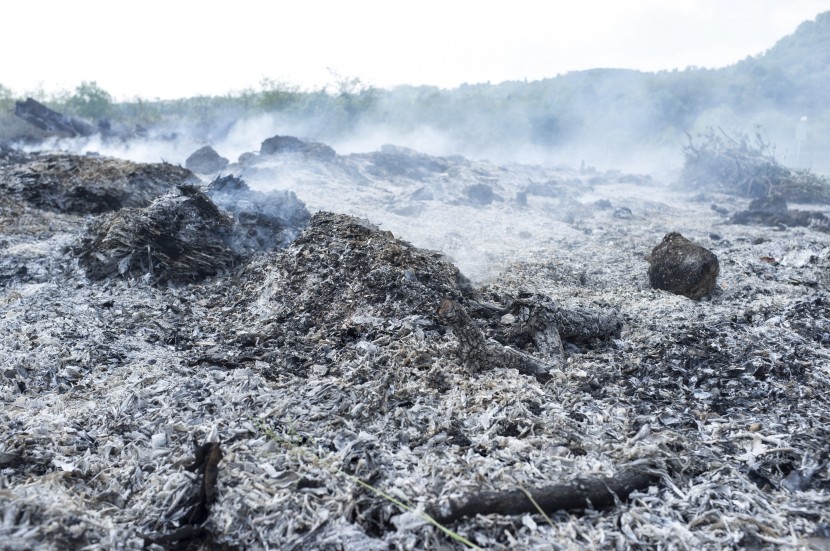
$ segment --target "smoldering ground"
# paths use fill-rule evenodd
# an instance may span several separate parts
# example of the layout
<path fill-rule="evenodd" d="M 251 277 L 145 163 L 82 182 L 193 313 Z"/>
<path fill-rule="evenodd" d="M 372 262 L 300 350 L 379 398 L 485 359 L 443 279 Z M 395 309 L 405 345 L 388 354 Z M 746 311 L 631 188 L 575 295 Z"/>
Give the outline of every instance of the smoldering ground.
<path fill-rule="evenodd" d="M 211 269 L 174 282 L 156 267 L 166 258 L 152 254 L 155 232 L 136 243 L 134 262 L 92 281 L 79 263 L 77 238 L 116 225 L 119 235 L 166 220 L 175 225 L 188 218 L 175 215 L 197 192 L 167 194 L 107 225 L 72 213 L 39 209 L 36 198 L 4 196 L 2 287 L 2 466 L 3 536 L 9 547 L 161 548 L 211 546 L 223 548 L 459 548 L 463 546 L 418 514 L 427 511 L 472 545 L 492 549 L 609 547 L 722 548 L 825 545 L 827 538 L 827 419 L 830 239 L 820 229 L 733 225 L 730 216 L 751 200 L 717 191 L 679 190 L 655 177 L 612 171 L 491 162 L 395 147 L 334 157 L 321 145 L 293 149 L 265 155 L 259 144 L 227 168 L 264 189 L 291 189 L 309 207 L 359 215 L 318 213 L 286 248 L 215 256 Z M 647 257 L 669 231 L 676 231 L 718 255 L 721 266 L 715 293 L 696 301 L 649 287 Z M 521 507 L 470 509 L 469 503 L 514 501 L 523 488 L 541 503 L 569 503 L 570 512 Z M 561 312 L 587 312 L 581 319 L 619 320 L 602 332 L 566 331 Z M 596 484 L 617 488 L 613 496 L 594 495 L 597 507 L 547 499 L 545 488 L 567 493 L 579 503 Z M 479 335 L 485 351 L 472 364 L 459 345 L 461 335 Z M 448 299 L 462 306 L 472 324 L 459 326 L 437 310 Z M 227 211 L 216 238 L 233 235 L 233 224 L 259 218 Z M 131 255 L 133 250 L 91 248 L 87 256 Z M 227 206 L 251 212 L 247 195 L 225 199 Z M 545 346 L 539 334 L 561 337 L 561 351 Z M 547 366 L 544 378 L 523 374 L 522 366 Z M 188 231 L 180 239 L 210 238 L 210 232 Z M 217 175 L 200 175 L 207 191 Z M 186 209 L 189 217 L 212 209 Z M 29 162 L 18 153 L 9 163 Z"/>

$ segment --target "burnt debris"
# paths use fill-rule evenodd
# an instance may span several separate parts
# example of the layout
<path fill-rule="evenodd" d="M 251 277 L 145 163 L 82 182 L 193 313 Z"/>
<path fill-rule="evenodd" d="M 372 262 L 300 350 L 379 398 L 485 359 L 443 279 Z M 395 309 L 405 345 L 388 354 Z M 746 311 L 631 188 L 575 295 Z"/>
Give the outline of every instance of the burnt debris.
<path fill-rule="evenodd" d="M 81 265 L 92 280 L 118 276 L 141 276 L 146 274 L 159 280 L 190 281 L 216 274 L 254 253 L 284 247 L 293 240 L 309 219 L 308 211 L 292 192 L 274 192 L 267 194 L 250 190 L 243 181 L 229 176 L 217 179 L 204 191 L 195 186 L 184 185 L 158 199 L 145 209 L 125 209 L 93 221 L 75 248 Z"/>
<path fill-rule="evenodd" d="M 59 113 L 47 107 L 41 103 L 28 97 L 25 101 L 18 101 L 15 105 L 15 115 L 44 131 L 59 137 L 89 137 L 98 131 L 95 126 L 83 120 Z"/>
<path fill-rule="evenodd" d="M 715 290 L 717 277 L 719 273 L 719 265 L 717 257 L 710 251 L 692 242 L 675 231 L 666 235 L 660 244 L 654 248 L 649 259 L 648 275 L 650 284 L 653 288 L 667 291 L 696 300 L 710 294 Z"/>
<path fill-rule="evenodd" d="M 294 242 L 267 267 L 268 275 L 255 293 L 259 298 L 258 317 L 266 323 L 262 331 L 281 344 L 275 354 L 291 358 L 287 365 L 308 366 L 316 361 L 328 364 L 327 353 L 357 341 L 374 338 L 387 331 L 374 320 L 387 319 L 401 320 L 415 317 L 432 326 L 436 305 L 445 297 L 462 300 L 471 293 L 472 287 L 458 269 L 437 253 L 419 249 L 364 221 L 347 215 L 319 212 L 312 217 L 308 226 Z M 317 335 L 329 335 L 329 349 L 319 347 Z"/>
<path fill-rule="evenodd" d="M 673 224 L 698 237 L 713 232 L 710 200 L 690 201 L 656 185 L 643 194 L 605 186 L 625 179 L 614 175 L 592 182 L 570 170 L 461 160 L 420 180 L 370 178 L 371 155 L 339 157 L 329 164 L 289 153 L 259 160 L 278 174 L 257 184 L 292 182 L 319 213 L 310 218 L 293 195 L 256 193 L 237 178 L 219 178 L 204 187 L 174 186 L 142 205 L 92 217 L 44 210 L 11 194 L 0 193 L 0 505 L 0 539 L 11 549 L 136 548 L 439 549 L 456 544 L 416 513 L 425 510 L 482 549 L 590 546 L 592 542 L 618 548 L 804 547 L 828 527 L 829 355 L 828 234 L 798 227 L 786 232 L 723 223 L 709 245 L 725 267 L 712 301 L 694 302 L 647 287 L 642 253 L 660 242 Z M 505 199 L 528 193 L 521 211 L 512 200 L 472 208 L 463 192 L 480 182 Z M 557 182 L 564 196 L 535 195 L 526 188 L 532 182 Z M 417 201 L 424 207 L 418 220 L 386 213 Z M 325 209 L 374 213 L 381 226 Z M 70 248 L 86 222 L 101 231 L 84 233 L 88 249 Z M 116 277 L 87 278 L 89 266 Z M 6 151 L 0 161 L 15 166 L 18 153 Z M 454 254 L 460 269 L 430 246 Z M 613 214 L 629 207 L 633 219 Z M 574 221 L 558 222 L 564 208 Z M 487 284 L 474 286 L 461 272 Z"/>
<path fill-rule="evenodd" d="M 520 490 L 474 493 L 446 504 L 430 506 L 427 510 L 428 514 L 441 523 L 453 523 L 463 518 L 483 514 L 517 515 L 542 511 L 552 513 L 562 510 L 578 512 L 593 509 L 608 508 L 627 500 L 633 491 L 645 491 L 650 486 L 659 482 L 660 476 L 653 465 L 639 465 L 620 469 L 613 477 L 580 477 L 571 482 L 535 488 L 526 491 Z"/>
<path fill-rule="evenodd" d="M 746 210 L 737 212 L 731 217 L 730 222 L 734 224 L 759 225 L 782 228 L 793 227 L 810 227 L 818 231 L 830 232 L 830 218 L 819 212 L 792 209 L 788 208 L 787 202 L 782 196 L 775 195 L 752 200 Z"/>
<path fill-rule="evenodd" d="M 213 202 L 232 215 L 234 220 L 232 237 L 230 245 L 236 252 L 242 254 L 285 247 L 296 238 L 309 221 L 310 215 L 304 203 L 298 199 L 293 191 L 273 190 L 268 193 L 251 190 L 244 181 L 233 176 L 226 176 L 215 179 L 205 190 Z"/>
<path fill-rule="evenodd" d="M 77 258 L 91 280 L 117 276 L 150 276 L 161 280 L 190 281 L 213 275 L 233 264 L 237 257 L 230 245 L 233 229 L 233 219 L 214 204 L 204 193 L 194 186 L 183 185 L 153 202 L 149 207 L 142 209 L 124 209 L 94 221 L 76 247 Z"/>
<path fill-rule="evenodd" d="M 187 169 L 167 163 L 138 163 L 99 156 L 80 156 L 63 153 L 34 153 L 0 168 L 0 191 L 40 209 L 57 212 L 79 214 L 98 214 L 128 207 L 145 207 L 154 199 L 179 185 L 196 182 L 195 176 Z"/>
<path fill-rule="evenodd" d="M 777 195 L 791 201 L 830 204 L 830 181 L 805 170 L 792 170 L 778 163 L 774 154 L 774 149 L 759 133 L 752 137 L 745 135 L 731 136 L 721 130 L 710 129 L 695 140 L 689 135 L 689 143 L 684 147 L 685 161 L 680 180 L 681 187 L 692 190 L 707 189 L 744 197 L 755 198 Z"/>

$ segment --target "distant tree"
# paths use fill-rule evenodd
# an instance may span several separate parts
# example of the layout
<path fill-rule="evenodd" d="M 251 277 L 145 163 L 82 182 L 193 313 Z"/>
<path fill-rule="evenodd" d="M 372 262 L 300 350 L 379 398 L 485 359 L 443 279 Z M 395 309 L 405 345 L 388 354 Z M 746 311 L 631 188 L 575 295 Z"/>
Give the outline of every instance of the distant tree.
<path fill-rule="evenodd" d="M 66 105 L 67 109 L 79 116 L 92 119 L 100 119 L 108 117 L 111 113 L 113 104 L 112 97 L 109 93 L 98 85 L 95 81 L 89 82 L 83 81 L 75 90 L 74 94 L 69 97 L 66 101 Z"/>

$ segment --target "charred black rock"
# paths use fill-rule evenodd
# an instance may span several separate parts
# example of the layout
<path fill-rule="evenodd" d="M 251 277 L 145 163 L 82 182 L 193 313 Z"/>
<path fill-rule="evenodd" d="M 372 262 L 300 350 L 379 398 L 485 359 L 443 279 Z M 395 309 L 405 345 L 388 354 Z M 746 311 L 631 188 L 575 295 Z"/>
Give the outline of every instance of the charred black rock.
<path fill-rule="evenodd" d="M 144 164 L 103 157 L 45 153 L 31 155 L 23 162 L 16 162 L 0 169 L 0 191 L 43 210 L 77 214 L 97 214 L 129 207 L 145 207 L 154 199 L 179 185 L 196 181 L 194 176 L 188 169 L 165 163 Z"/>
<path fill-rule="evenodd" d="M 197 150 L 188 157 L 185 162 L 185 166 L 187 169 L 200 174 L 211 174 L 224 169 L 229 164 L 229 160 L 221 156 L 210 146 L 206 145 Z"/>
<path fill-rule="evenodd" d="M 244 181 L 233 176 L 226 176 L 215 179 L 207 188 L 207 193 L 216 204 L 234 216 L 234 226 L 231 246 L 238 253 L 242 254 L 254 251 L 268 250 L 287 246 L 307 225 L 311 216 L 304 203 L 298 199 L 294 192 L 285 190 L 275 190 L 267 193 L 251 190 Z"/>
<path fill-rule="evenodd" d="M 718 258 L 710 251 L 692 242 L 675 231 L 666 235 L 661 243 L 653 249 L 650 259 L 650 266 L 648 272 L 650 283 L 653 288 L 664 290 L 696 300 L 700 299 L 714 291 L 719 270 Z"/>
<path fill-rule="evenodd" d="M 262 142 L 260 152 L 261 155 L 273 155 L 287 153 L 299 153 L 309 158 L 328 161 L 333 160 L 336 156 L 336 152 L 331 147 L 321 143 L 313 142 L 306 142 L 295 137 L 289 136 L 281 136 L 277 135 L 267 139 Z"/>
<path fill-rule="evenodd" d="M 175 191 L 162 196 L 145 209 L 124 209 L 101 218 L 92 223 L 76 248 L 80 264 L 91 280 L 117 276 L 139 276 L 147 274 L 160 280 L 189 281 L 215 274 L 232 264 L 238 258 L 229 245 L 233 228 L 233 219 L 221 210 L 202 192 L 194 186 L 182 185 Z"/>

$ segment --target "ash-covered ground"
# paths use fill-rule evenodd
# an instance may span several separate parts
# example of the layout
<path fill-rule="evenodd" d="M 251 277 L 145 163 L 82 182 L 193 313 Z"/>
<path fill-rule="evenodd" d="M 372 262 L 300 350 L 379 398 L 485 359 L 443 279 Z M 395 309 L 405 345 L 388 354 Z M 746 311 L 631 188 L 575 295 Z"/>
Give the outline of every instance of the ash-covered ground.
<path fill-rule="evenodd" d="M 316 144 L 284 151 L 251 153 L 221 171 L 245 181 L 184 177 L 179 167 L 4 150 L 0 159 L 0 401 L 0 547 L 7 549 L 457 549 L 473 546 L 489 549 L 695 549 L 830 548 L 830 237 L 824 227 L 748 226 L 729 222 L 750 200 L 699 190 L 678 190 L 665 178 L 540 166 L 499 165 L 456 157 L 433 157 L 399 148 L 342 156 Z M 668 232 L 678 232 L 717 255 L 721 267 L 715 292 L 698 301 L 650 288 L 648 256 Z M 540 499 L 546 488 L 572 494 L 578 505 L 541 514 L 528 498 L 524 512 L 451 515 L 457 504 L 526 491 Z M 597 485 L 610 487 L 631 471 L 639 474 L 635 486 L 594 508 L 581 491 Z M 464 344 L 480 338 L 482 354 L 465 354 Z M 66 208 L 103 197 L 101 208 Z M 827 207 L 800 204 L 799 209 L 827 213 Z M 426 511 L 455 537 L 425 519 Z"/>

